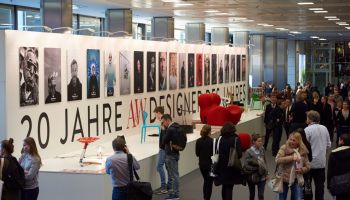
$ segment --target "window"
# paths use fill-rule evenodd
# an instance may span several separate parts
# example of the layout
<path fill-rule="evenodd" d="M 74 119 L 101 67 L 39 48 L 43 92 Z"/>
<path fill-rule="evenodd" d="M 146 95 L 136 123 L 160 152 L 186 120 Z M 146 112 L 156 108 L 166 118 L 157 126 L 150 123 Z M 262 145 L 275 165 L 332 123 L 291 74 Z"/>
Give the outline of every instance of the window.
<path fill-rule="evenodd" d="M 31 31 L 42 31 L 42 29 L 40 26 L 42 25 L 41 20 L 40 10 L 31 9 L 23 8 L 18 8 L 17 16 L 18 22 L 18 30 L 22 30 L 22 31 L 26 30 Z"/>
<path fill-rule="evenodd" d="M 0 5 L 0 30 L 9 29 L 14 29 L 14 11 L 13 7 L 2 5 Z"/>
<path fill-rule="evenodd" d="M 178 42 L 183 43 L 185 42 L 185 31 L 180 29 L 175 29 L 174 34 L 175 34 L 175 38 Z"/>
<path fill-rule="evenodd" d="M 79 16 L 79 30 L 78 34 L 81 35 L 97 35 L 90 31 L 89 30 L 91 29 L 95 31 L 96 32 L 100 32 L 101 30 L 101 19 L 97 17 Z M 96 34 L 99 35 L 101 34 Z"/>

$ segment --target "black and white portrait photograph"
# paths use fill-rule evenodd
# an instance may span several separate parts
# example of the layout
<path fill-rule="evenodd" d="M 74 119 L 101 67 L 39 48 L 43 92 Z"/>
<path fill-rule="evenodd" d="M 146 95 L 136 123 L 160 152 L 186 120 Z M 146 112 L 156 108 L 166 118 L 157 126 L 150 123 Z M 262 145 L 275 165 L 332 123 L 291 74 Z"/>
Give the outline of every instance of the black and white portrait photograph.
<path fill-rule="evenodd" d="M 237 69 L 236 73 L 237 77 L 236 76 L 236 81 L 241 81 L 241 55 L 237 55 L 236 58 L 236 71 Z"/>
<path fill-rule="evenodd" d="M 61 49 L 57 48 L 45 48 L 44 51 L 44 76 L 45 80 L 44 85 L 45 91 L 44 89 L 45 99 L 45 104 L 60 102 L 61 102 Z"/>
<path fill-rule="evenodd" d="M 39 90 L 38 86 L 39 80 L 38 49 L 39 48 L 33 47 L 20 47 L 19 50 L 19 68 L 20 100 L 20 106 L 36 105 L 39 104 Z"/>
<path fill-rule="evenodd" d="M 224 77 L 225 81 L 223 82 L 228 83 L 229 83 L 229 55 L 227 54 L 225 54 L 224 61 L 224 75 L 225 79 Z"/>
<path fill-rule="evenodd" d="M 241 61 L 242 65 L 241 63 L 242 73 L 242 81 L 245 81 L 246 79 L 247 64 L 247 62 L 246 55 L 242 55 L 242 63 Z"/>
<path fill-rule="evenodd" d="M 179 58 L 178 56 L 179 63 L 178 61 L 179 65 L 179 76 L 180 88 L 186 88 L 186 54 L 184 53 L 179 53 Z"/>
<path fill-rule="evenodd" d="M 158 62 L 159 68 L 159 91 L 167 90 L 167 52 L 159 52 L 159 64 Z"/>
<path fill-rule="evenodd" d="M 235 55 L 231 55 L 231 59 L 230 72 L 230 78 L 231 82 L 230 80 L 231 83 L 235 82 L 235 69 L 236 71 L 235 65 L 236 67 Z"/>
<path fill-rule="evenodd" d="M 218 75 L 219 79 L 219 83 L 222 84 L 224 80 L 224 56 L 223 54 L 219 54 L 218 57 L 219 68 Z"/>
<path fill-rule="evenodd" d="M 204 54 L 204 85 L 210 85 L 210 55 L 208 54 Z"/>
<path fill-rule="evenodd" d="M 77 54 L 78 50 L 70 50 L 72 51 L 68 51 L 67 64 L 67 100 L 70 101 L 81 100 L 82 98 L 82 84 L 81 79 L 83 71 L 83 67 L 81 65 L 81 61 L 76 54 Z"/>
<path fill-rule="evenodd" d="M 130 94 L 131 75 L 131 71 L 130 52 L 126 51 L 120 51 L 119 54 L 119 72 L 120 78 L 119 76 L 120 82 L 120 93 L 121 95 L 125 95 Z"/>
<path fill-rule="evenodd" d="M 134 51 L 134 93 L 143 93 L 143 63 L 143 52 L 141 51 Z"/>
<path fill-rule="evenodd" d="M 211 70 L 212 74 L 211 72 L 212 76 L 212 84 L 217 84 L 217 56 L 216 54 L 212 54 L 211 64 L 212 63 L 211 67 L 212 65 L 211 69 L 212 68 Z"/>
<path fill-rule="evenodd" d="M 147 92 L 152 92 L 156 90 L 156 53 L 154 52 L 147 52 Z"/>
<path fill-rule="evenodd" d="M 109 97 L 114 96 L 116 88 L 116 75 L 115 55 L 111 52 L 113 51 L 107 51 L 109 52 L 105 52 L 105 80 L 104 78 L 105 85 L 104 83 L 105 91 L 105 96 Z"/>
<path fill-rule="evenodd" d="M 189 87 L 194 87 L 194 82 L 195 74 L 194 69 L 195 71 L 195 65 L 194 67 L 195 63 L 194 64 L 195 60 L 194 60 L 195 58 L 193 53 L 189 53 L 188 56 L 188 87 L 191 88 Z"/>

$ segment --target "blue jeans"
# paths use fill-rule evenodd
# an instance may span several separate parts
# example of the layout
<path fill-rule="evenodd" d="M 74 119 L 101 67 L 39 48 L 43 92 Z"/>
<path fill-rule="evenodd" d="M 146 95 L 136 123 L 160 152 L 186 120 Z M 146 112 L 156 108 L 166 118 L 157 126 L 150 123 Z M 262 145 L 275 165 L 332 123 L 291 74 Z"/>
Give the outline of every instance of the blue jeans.
<path fill-rule="evenodd" d="M 168 171 L 169 186 L 168 195 L 179 195 L 179 176 L 178 165 L 179 155 L 166 155 L 165 163 Z"/>
<path fill-rule="evenodd" d="M 290 187 L 292 192 L 294 195 L 294 200 L 301 200 L 302 190 L 302 189 L 297 182 L 297 180 L 295 180 L 295 181 L 291 187 Z M 285 183 L 284 181 L 283 186 L 283 193 L 279 193 L 279 200 L 286 200 L 287 198 L 289 187 L 288 188 L 288 183 Z"/>
<path fill-rule="evenodd" d="M 112 196 L 112 200 L 127 200 L 127 187 L 113 187 Z"/>
<path fill-rule="evenodd" d="M 157 170 L 160 176 L 161 183 L 161 187 L 164 188 L 166 188 L 167 187 L 166 182 L 166 178 L 164 169 L 165 159 L 165 150 L 163 149 L 159 149 L 158 161 L 157 166 Z"/>

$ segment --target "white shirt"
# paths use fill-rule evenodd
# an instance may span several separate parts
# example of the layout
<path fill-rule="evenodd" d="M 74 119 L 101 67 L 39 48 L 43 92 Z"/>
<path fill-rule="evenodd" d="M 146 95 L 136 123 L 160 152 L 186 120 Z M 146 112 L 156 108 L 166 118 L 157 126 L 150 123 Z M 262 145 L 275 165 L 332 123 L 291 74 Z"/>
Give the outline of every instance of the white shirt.
<path fill-rule="evenodd" d="M 325 168 L 326 164 L 326 151 L 331 145 L 331 143 L 328 131 L 326 127 L 322 125 L 313 123 L 308 125 L 310 126 L 305 128 L 306 137 L 309 142 L 311 146 L 312 152 L 312 157 L 311 168 L 314 169 Z"/>

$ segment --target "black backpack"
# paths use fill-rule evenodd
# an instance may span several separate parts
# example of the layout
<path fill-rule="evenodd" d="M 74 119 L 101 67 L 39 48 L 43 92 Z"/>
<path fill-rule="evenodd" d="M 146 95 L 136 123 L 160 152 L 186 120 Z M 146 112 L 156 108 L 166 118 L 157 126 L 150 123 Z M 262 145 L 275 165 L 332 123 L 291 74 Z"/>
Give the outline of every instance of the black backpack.
<path fill-rule="evenodd" d="M 179 125 L 176 129 L 177 135 L 175 136 L 176 138 L 172 141 L 172 145 L 171 145 L 174 150 L 179 151 L 183 151 L 185 149 L 187 142 L 187 136 L 180 126 Z"/>
<path fill-rule="evenodd" d="M 23 168 L 21 167 L 16 158 L 11 156 L 12 157 L 8 157 L 8 159 L 4 158 L 8 161 L 8 164 L 5 170 L 5 173 L 3 177 L 4 185 L 7 189 L 14 190 L 19 190 L 23 189 L 25 181 L 25 176 Z"/>

